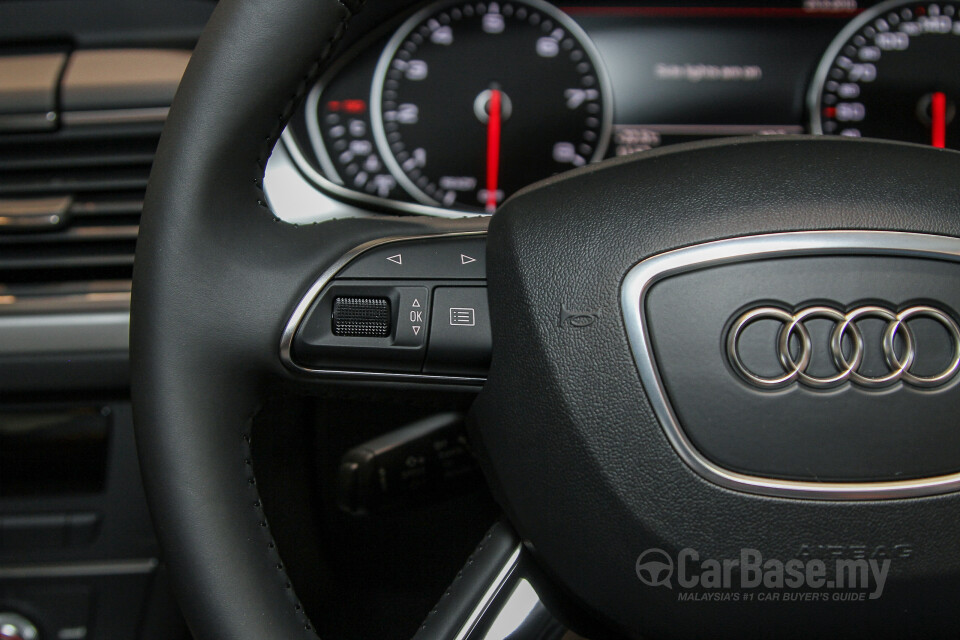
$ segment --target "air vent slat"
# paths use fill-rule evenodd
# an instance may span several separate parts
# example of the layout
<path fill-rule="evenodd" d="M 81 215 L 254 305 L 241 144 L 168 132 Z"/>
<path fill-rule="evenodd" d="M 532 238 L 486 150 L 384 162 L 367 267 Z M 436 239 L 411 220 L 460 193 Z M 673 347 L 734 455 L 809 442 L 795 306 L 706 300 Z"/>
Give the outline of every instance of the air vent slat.
<path fill-rule="evenodd" d="M 41 269 L 54 269 L 92 267 L 126 266 L 133 267 L 133 256 L 132 252 L 128 255 L 110 255 L 63 257 L 18 258 L 0 258 L 0 270 Z"/>
<path fill-rule="evenodd" d="M 106 143 L 101 146 L 85 146 L 79 148 L 69 145 L 59 148 L 55 155 L 51 155 L 47 149 L 33 150 L 28 147 L 21 149 L 0 149 L 0 171 L 9 171 L 61 169 L 92 167 L 106 167 L 140 165 L 148 166 L 152 163 L 154 152 L 149 141 L 138 141 L 128 148 Z"/>
<path fill-rule="evenodd" d="M 0 137 L 0 199 L 25 200 L 65 196 L 72 200 L 60 223 L 46 230 L 5 229 L 0 221 L 0 290 L 6 285 L 29 286 L 76 286 L 98 280 L 126 281 L 130 278 L 144 195 L 159 134 L 159 126 L 118 125 L 63 129 L 55 132 Z"/>
<path fill-rule="evenodd" d="M 12 235 L 0 235 L 0 247 L 12 245 L 22 246 L 53 245 L 63 242 L 83 242 L 124 240 L 135 241 L 137 237 L 139 228 L 135 225 L 117 225 L 115 226 L 95 226 L 88 227 L 74 226 L 57 233 L 39 233 Z"/>
<path fill-rule="evenodd" d="M 100 200 L 86 199 L 79 202 L 75 202 L 70 209 L 70 213 L 72 217 L 93 216 L 103 216 L 114 215 L 118 216 L 139 215 L 142 210 L 143 204 L 142 197 L 128 200 Z"/>
<path fill-rule="evenodd" d="M 149 167 L 153 158 L 152 154 L 137 154 L 106 156 L 91 155 L 79 156 L 72 156 L 66 155 L 56 158 L 0 158 L 0 172 L 37 170 L 121 167 L 139 165 Z"/>
<path fill-rule="evenodd" d="M 109 190 L 132 189 L 145 189 L 149 174 L 149 170 L 138 171 L 136 175 L 121 175 L 125 173 L 134 173 L 128 170 L 112 172 L 108 175 L 103 174 L 86 176 L 78 175 L 83 172 L 72 172 L 65 176 L 52 176 L 46 179 L 36 177 L 32 179 L 28 178 L 22 181 L 13 181 L 11 176 L 0 177 L 0 196 L 13 196 L 46 195 L 50 194 L 65 195 Z"/>

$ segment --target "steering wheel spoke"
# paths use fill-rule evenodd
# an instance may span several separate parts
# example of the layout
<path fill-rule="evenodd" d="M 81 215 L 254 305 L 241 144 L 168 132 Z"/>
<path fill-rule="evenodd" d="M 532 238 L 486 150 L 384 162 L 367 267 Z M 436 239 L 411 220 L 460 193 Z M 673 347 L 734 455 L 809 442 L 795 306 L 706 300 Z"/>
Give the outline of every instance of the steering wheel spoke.
<path fill-rule="evenodd" d="M 530 555 L 511 526 L 504 521 L 493 526 L 418 630 L 414 640 L 552 640 L 573 640 L 579 636 L 574 635 L 547 609 L 538 590 L 544 587 L 544 579 L 537 571 Z"/>
<path fill-rule="evenodd" d="M 490 324 L 485 279 L 486 220 L 480 219 L 453 226 L 446 224 L 440 230 L 415 230 L 370 240 L 351 248 L 324 270 L 305 291 L 284 326 L 280 341 L 280 357 L 286 368 L 301 379 L 320 381 L 333 379 L 463 386 L 479 386 L 485 377 L 491 352 Z"/>

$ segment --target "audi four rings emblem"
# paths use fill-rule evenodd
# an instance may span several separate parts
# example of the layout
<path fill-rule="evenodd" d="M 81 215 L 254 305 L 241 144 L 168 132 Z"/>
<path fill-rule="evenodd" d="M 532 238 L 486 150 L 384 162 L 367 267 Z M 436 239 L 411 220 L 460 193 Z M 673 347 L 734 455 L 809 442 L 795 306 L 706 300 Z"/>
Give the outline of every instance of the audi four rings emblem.
<path fill-rule="evenodd" d="M 923 305 L 912 306 L 896 312 L 881 306 L 864 305 L 845 312 L 829 306 L 809 306 L 793 313 L 778 307 L 764 306 L 746 311 L 735 320 L 727 335 L 726 348 L 730 364 L 748 383 L 763 389 L 775 389 L 797 382 L 811 388 L 830 388 L 848 381 L 859 386 L 869 388 L 885 387 L 899 381 L 918 388 L 931 388 L 941 386 L 952 380 L 960 369 L 960 328 L 950 315 L 935 307 Z M 745 328 L 761 320 L 772 320 L 782 323 L 774 348 L 783 373 L 772 377 L 762 376 L 749 369 L 740 356 L 740 339 Z M 919 375 L 910 371 L 918 358 L 916 337 L 908 322 L 920 318 L 928 318 L 942 325 L 950 336 L 952 355 L 949 365 L 941 371 L 932 375 Z M 829 341 L 829 350 L 837 373 L 827 376 L 814 376 L 807 372 L 812 358 L 813 347 L 810 334 L 804 323 L 817 318 L 835 322 Z M 868 376 L 859 372 L 867 348 L 858 322 L 869 317 L 887 321 L 882 338 L 882 353 L 888 372 L 879 376 Z M 794 334 L 797 338 L 798 348 L 791 348 Z M 897 348 L 897 335 L 901 339 Z"/>

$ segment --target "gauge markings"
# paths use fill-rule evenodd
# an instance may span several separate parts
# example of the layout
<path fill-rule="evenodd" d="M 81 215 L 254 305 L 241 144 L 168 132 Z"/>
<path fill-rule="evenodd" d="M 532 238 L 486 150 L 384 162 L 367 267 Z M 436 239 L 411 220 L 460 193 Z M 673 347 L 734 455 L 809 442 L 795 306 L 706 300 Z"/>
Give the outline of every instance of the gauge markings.
<path fill-rule="evenodd" d="M 432 5 L 409 19 L 388 43 L 375 74 L 372 97 L 374 135 L 386 162 L 402 186 L 415 198 L 424 203 L 492 211 L 507 195 L 534 181 L 602 157 L 608 142 L 612 109 L 608 84 L 591 43 L 575 23 L 556 9 L 538 0 L 505 2 L 445 2 Z"/>
<path fill-rule="evenodd" d="M 813 132 L 854 137 L 875 137 L 926 144 L 941 148 L 960 148 L 960 139 L 949 125 L 954 118 L 960 89 L 960 2 L 922 2 L 894 0 L 877 6 L 859 16 L 834 41 L 820 65 L 810 96 L 811 127 Z"/>

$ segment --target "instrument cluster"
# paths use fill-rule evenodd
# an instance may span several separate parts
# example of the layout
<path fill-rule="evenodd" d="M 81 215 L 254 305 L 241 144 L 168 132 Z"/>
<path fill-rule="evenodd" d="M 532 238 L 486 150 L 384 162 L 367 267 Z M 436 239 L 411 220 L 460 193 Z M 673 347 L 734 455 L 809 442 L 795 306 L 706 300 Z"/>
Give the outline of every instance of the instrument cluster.
<path fill-rule="evenodd" d="M 960 85 L 960 2 L 801 0 L 761 4 L 575 4 L 559 6 L 540 0 L 440 0 L 414 6 L 357 40 L 319 80 L 283 137 L 298 167 L 319 189 L 339 199 L 389 211 L 449 215 L 493 213 L 508 196 L 532 182 L 606 158 L 638 153 L 672 143 L 727 136 L 807 133 L 900 140 L 946 148 L 960 148 L 960 136 L 953 125 Z"/>

